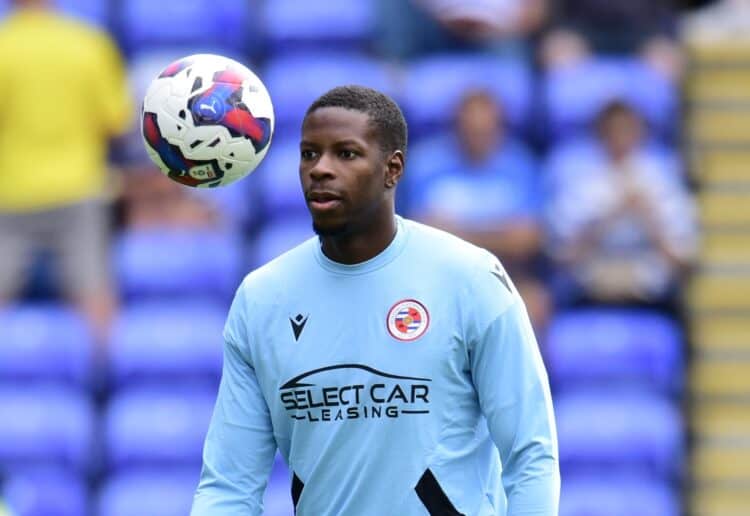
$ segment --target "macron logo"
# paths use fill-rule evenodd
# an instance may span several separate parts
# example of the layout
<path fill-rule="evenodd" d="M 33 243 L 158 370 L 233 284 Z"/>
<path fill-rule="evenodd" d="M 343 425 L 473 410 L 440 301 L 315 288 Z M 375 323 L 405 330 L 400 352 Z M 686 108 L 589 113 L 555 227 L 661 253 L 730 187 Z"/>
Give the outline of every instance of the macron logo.
<path fill-rule="evenodd" d="M 308 315 L 297 314 L 294 318 L 289 318 L 296 342 L 299 338 L 301 334 L 308 319 Z"/>

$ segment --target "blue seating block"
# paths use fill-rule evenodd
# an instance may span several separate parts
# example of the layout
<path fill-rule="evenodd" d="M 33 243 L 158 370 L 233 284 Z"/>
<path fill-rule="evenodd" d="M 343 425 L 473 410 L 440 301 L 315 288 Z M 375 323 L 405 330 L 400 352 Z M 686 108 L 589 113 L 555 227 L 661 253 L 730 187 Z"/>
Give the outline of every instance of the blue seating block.
<path fill-rule="evenodd" d="M 231 0 L 164 0 L 157 2 L 150 0 L 129 0 L 122 3 L 120 25 L 124 45 L 130 51 L 137 52 L 143 49 L 167 46 L 187 45 L 204 48 L 205 50 L 237 52 L 244 49 L 249 40 L 253 37 L 247 26 L 249 20 L 252 2 Z"/>
<path fill-rule="evenodd" d="M 629 392 L 607 391 L 583 391 L 555 396 L 555 406 L 561 463 L 566 472 L 584 471 L 593 467 L 602 469 L 638 471 L 663 478 L 678 478 L 682 471 L 684 447 L 683 422 L 679 409 L 675 404 L 662 397 Z"/>
<path fill-rule="evenodd" d="M 621 476 L 603 473 L 598 475 L 579 475 L 563 476 L 562 484 L 559 516 L 633 516 L 681 516 L 679 497 L 671 483 L 656 481 L 652 478 L 645 477 Z"/>
<path fill-rule="evenodd" d="M 88 326 L 78 313 L 66 307 L 52 304 L 28 304 L 8 307 L 0 310 L 0 380 L 28 381 L 33 380 L 56 380 L 82 385 L 88 383 L 92 376 L 94 343 Z"/>
<path fill-rule="evenodd" d="M 107 460 L 111 469 L 122 471 L 128 467 L 177 466 L 199 466 L 201 462 L 202 447 L 216 398 L 216 389 L 194 385 L 144 386 L 119 391 L 113 395 L 105 413 L 104 424 Z"/>
<path fill-rule="evenodd" d="M 555 69 L 548 73 L 544 81 L 544 89 L 552 135 L 558 138 L 587 127 L 604 105 L 614 99 L 624 100 L 640 111 L 653 126 L 663 132 L 668 132 L 673 129 L 676 123 L 679 105 L 678 88 L 664 76 L 639 59 L 633 58 L 609 58 L 595 57 L 572 66 Z"/>
<path fill-rule="evenodd" d="M 520 59 L 512 59 L 480 54 L 441 54 L 423 58 L 412 63 L 407 67 L 402 102 L 402 106 L 415 133 L 423 133 L 446 129 L 453 119 L 460 100 L 470 90 L 483 90 L 493 94 L 500 101 L 504 113 L 509 123 L 516 128 L 523 128 L 529 119 L 532 99 L 532 77 L 528 65 Z"/>
<path fill-rule="evenodd" d="M 274 103 L 277 126 L 277 135 L 293 135 L 298 138 L 302 119 L 308 107 L 317 97 L 336 86 L 355 84 L 371 87 L 388 94 L 393 94 L 396 88 L 391 73 L 382 62 L 359 54 L 345 53 L 297 53 L 270 59 L 260 76 L 268 89 Z"/>
<path fill-rule="evenodd" d="M 97 503 L 99 516 L 139 516 L 148 515 L 171 516 L 184 516 L 190 513 L 193 497 L 199 478 L 199 468 L 140 468 L 110 476 L 100 491 Z"/>
<path fill-rule="evenodd" d="M 94 447 L 94 428 L 95 418 L 93 404 L 89 398 L 77 390 L 64 385 L 51 383 L 26 386 L 5 383 L 0 385 L 0 464 L 16 467 L 60 465 L 82 472 L 89 468 Z"/>
<path fill-rule="evenodd" d="M 191 379 L 218 380 L 222 365 L 222 333 L 227 307 L 222 304 L 189 301 L 133 303 L 122 310 L 113 327 L 109 353 L 112 378 L 119 385 L 141 381 L 187 380 Z"/>
<path fill-rule="evenodd" d="M 116 269 L 121 292 L 131 298 L 143 297 L 195 295 L 225 300 L 233 294 L 241 278 L 241 240 L 239 235 L 229 232 L 219 232 L 212 230 L 153 229 L 127 231 L 121 235 L 115 247 Z"/>
<path fill-rule="evenodd" d="M 545 354 L 550 375 L 555 386 L 560 390 L 588 385 L 594 386 L 624 384 L 630 387 L 669 394 L 678 392 L 682 386 L 683 370 L 683 342 L 680 329 L 673 320 L 658 313 L 639 310 L 598 309 L 585 309 L 560 314 L 555 317 L 550 325 L 545 342 Z"/>
<path fill-rule="evenodd" d="M 5 481 L 3 492 L 6 502 L 13 516 L 80 516 L 88 514 L 88 495 L 86 486 L 82 477 L 64 469 L 51 468 L 33 469 L 23 469 L 19 470 L 14 468 L 8 475 Z"/>
<path fill-rule="evenodd" d="M 307 48 L 312 44 L 328 44 L 347 45 L 358 44 L 364 48 L 374 30 L 375 8 L 373 0 L 328 0 L 324 2 L 300 2 L 296 0 L 273 0 L 264 3 L 263 18 L 267 38 L 274 49 L 288 49 L 297 46 Z"/>

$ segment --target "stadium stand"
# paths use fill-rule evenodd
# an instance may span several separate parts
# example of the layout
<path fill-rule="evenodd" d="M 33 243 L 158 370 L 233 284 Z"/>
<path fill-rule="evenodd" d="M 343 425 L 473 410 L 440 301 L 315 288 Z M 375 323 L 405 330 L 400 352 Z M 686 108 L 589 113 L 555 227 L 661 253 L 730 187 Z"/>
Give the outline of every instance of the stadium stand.
<path fill-rule="evenodd" d="M 531 172 L 547 187 L 535 201 L 542 205 L 554 189 L 582 179 L 580 163 L 596 160 L 601 149 L 584 133 L 602 106 L 614 97 L 627 99 L 656 130 L 648 150 L 679 180 L 693 179 L 704 189 L 698 197 L 706 230 L 701 269 L 691 288 L 692 324 L 687 332 L 671 314 L 641 307 L 568 306 L 561 300 L 539 337 L 553 388 L 562 462 L 561 516 L 656 516 L 745 514 L 750 477 L 747 436 L 750 432 L 747 300 L 748 217 L 745 135 L 750 134 L 746 112 L 720 109 L 727 97 L 745 105 L 750 54 L 726 48 L 694 50 L 696 66 L 686 84 L 692 107 L 691 141 L 699 143 L 694 177 L 687 177 L 685 161 L 676 143 L 682 126 L 679 85 L 633 55 L 598 55 L 566 67 L 539 70 L 523 55 L 455 49 L 397 61 L 375 51 L 378 5 L 374 0 L 303 2 L 288 0 L 85 0 L 56 0 L 60 10 L 113 32 L 127 53 L 133 94 L 140 100 L 151 77 L 175 58 L 197 52 L 221 52 L 251 65 L 267 85 L 275 104 L 277 129 L 267 158 L 251 178 L 224 189 L 189 193 L 221 216 L 206 225 L 138 224 L 128 217 L 128 188 L 147 190 L 153 203 L 169 206 L 167 190 L 146 184 L 145 175 L 158 173 L 147 163 L 137 127 L 115 154 L 125 172 L 120 201 L 123 213 L 111 251 L 122 305 L 111 332 L 106 363 L 96 363 L 95 347 L 81 320 L 57 299 L 26 299 L 0 310 L 0 470 L 4 477 L 2 495 L 13 516 L 174 516 L 187 514 L 199 474 L 201 451 L 221 369 L 222 326 L 228 305 L 243 274 L 313 235 L 297 184 L 298 127 L 308 103 L 331 86 L 349 83 L 367 84 L 394 96 L 403 107 L 410 125 L 409 190 L 430 179 L 436 164 L 443 164 L 455 108 L 465 91 L 484 88 L 502 100 L 509 138 L 547 166 Z M 289 471 L 278 456 L 266 493 L 266 515 L 291 516 Z M 687 382 L 688 337 L 696 343 L 698 357 Z M 399 199 L 401 212 L 413 214 L 415 195 Z M 689 413 L 682 411 L 689 394 L 697 399 Z M 695 450 L 688 449 L 691 431 L 698 437 Z M 697 487 L 683 499 L 683 489 L 690 481 Z M 9 6 L 0 0 L 0 17 Z"/>

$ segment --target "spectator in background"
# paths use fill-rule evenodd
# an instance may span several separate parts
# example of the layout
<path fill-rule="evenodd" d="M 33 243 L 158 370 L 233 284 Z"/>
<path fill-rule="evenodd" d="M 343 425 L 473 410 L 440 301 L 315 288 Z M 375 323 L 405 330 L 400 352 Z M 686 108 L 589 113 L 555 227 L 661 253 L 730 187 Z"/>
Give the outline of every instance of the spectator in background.
<path fill-rule="evenodd" d="M 557 0 L 552 3 L 550 18 L 550 30 L 541 44 L 541 60 L 548 67 L 560 66 L 583 58 L 591 53 L 608 54 L 641 55 L 646 61 L 669 77 L 676 79 L 682 74 L 683 58 L 677 36 L 677 12 L 672 0 L 631 0 L 623 1 L 601 0 Z"/>
<path fill-rule="evenodd" d="M 107 186 L 106 163 L 108 139 L 126 130 L 133 110 L 121 57 L 114 43 L 106 34 L 57 14 L 46 0 L 15 0 L 15 10 L 0 25 L 0 92 L 4 101 L 0 127 L 0 303 L 9 303 L 22 292 L 35 252 L 45 248 L 55 254 L 65 292 L 86 316 L 99 336 L 103 337 L 115 309 L 115 296 L 108 266 L 109 213 L 105 193 Z"/>
<path fill-rule="evenodd" d="M 746 40 L 750 27 L 750 0 L 719 0 L 685 15 L 681 21 L 681 28 L 682 36 L 689 41 L 704 42 L 727 42 L 739 40 Z"/>
<path fill-rule="evenodd" d="M 527 305 L 532 320 L 538 329 L 543 325 L 548 313 L 548 296 L 536 273 L 541 242 L 539 214 L 540 204 L 536 163 L 528 150 L 519 142 L 513 140 L 505 133 L 502 109 L 497 100 L 490 94 L 483 91 L 471 91 L 466 94 L 457 110 L 455 134 L 434 141 L 415 151 L 408 175 L 411 209 L 414 217 L 453 233 L 494 253 L 510 273 Z"/>
<path fill-rule="evenodd" d="M 683 274 L 693 258 L 696 248 L 696 224 L 693 204 L 684 183 L 664 163 L 645 148 L 646 128 L 640 116 L 628 105 L 620 101 L 613 101 L 602 110 L 596 122 L 601 149 L 600 158 L 582 164 L 576 177 L 561 181 L 550 205 L 549 222 L 555 244 L 553 255 L 570 285 L 566 295 L 569 302 L 660 305 L 669 307 Z"/>
<path fill-rule="evenodd" d="M 546 0 L 381 0 L 379 4 L 381 24 L 379 42 L 381 53 L 398 58 L 412 58 L 427 53 L 460 49 L 465 50 L 518 50 L 518 43 L 541 27 L 546 15 Z"/>

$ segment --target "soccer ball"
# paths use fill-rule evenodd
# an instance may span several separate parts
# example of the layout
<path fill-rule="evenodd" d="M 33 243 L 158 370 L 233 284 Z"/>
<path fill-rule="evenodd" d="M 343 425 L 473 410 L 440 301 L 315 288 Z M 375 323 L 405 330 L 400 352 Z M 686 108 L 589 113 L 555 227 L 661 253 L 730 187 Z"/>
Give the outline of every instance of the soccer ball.
<path fill-rule="evenodd" d="M 144 99 L 142 111 L 142 134 L 148 155 L 164 174 L 181 184 L 193 187 L 214 187 L 227 185 L 250 174 L 261 162 L 269 148 L 274 128 L 274 117 L 271 99 L 263 83 L 252 71 L 234 60 L 219 55 L 199 54 L 180 59 L 167 66 L 149 85 Z"/>

